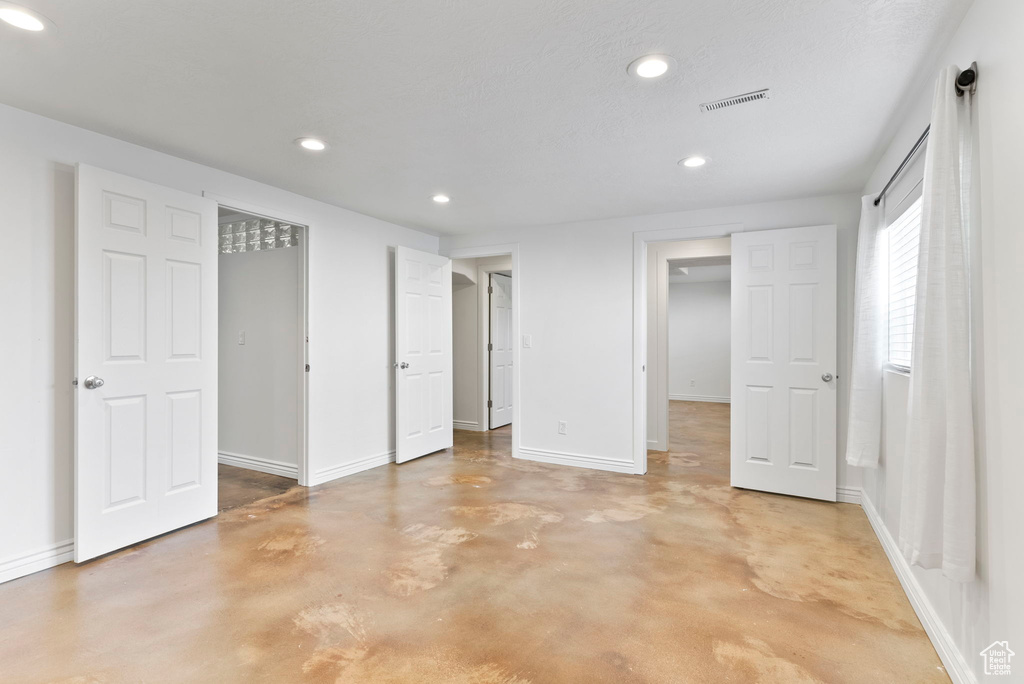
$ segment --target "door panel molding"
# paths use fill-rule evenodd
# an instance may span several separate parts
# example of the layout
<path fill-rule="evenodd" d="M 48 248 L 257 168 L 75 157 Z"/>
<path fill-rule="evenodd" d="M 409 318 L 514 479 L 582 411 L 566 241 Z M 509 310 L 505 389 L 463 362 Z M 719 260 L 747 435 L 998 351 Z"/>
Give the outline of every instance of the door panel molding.
<path fill-rule="evenodd" d="M 395 248 L 395 286 L 396 460 L 401 463 L 453 446 L 452 293 L 451 261 L 446 257 L 399 246 Z"/>
<path fill-rule="evenodd" d="M 835 225 L 746 232 L 733 235 L 731 403 L 731 484 L 736 487 L 835 501 L 837 461 L 836 443 L 837 401 L 835 381 L 826 382 L 822 376 L 837 373 L 837 234 Z"/>
<path fill-rule="evenodd" d="M 76 373 L 80 380 L 75 392 L 75 562 L 81 562 L 210 517 L 217 514 L 217 358 L 208 351 L 217 348 L 217 204 L 211 200 L 82 164 L 76 167 Z M 103 379 L 102 384 L 84 382 L 87 375 Z"/>

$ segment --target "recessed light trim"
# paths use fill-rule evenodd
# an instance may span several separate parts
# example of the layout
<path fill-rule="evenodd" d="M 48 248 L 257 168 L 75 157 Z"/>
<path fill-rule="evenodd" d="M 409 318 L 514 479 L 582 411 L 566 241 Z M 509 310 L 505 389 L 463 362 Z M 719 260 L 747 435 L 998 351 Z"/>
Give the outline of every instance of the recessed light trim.
<path fill-rule="evenodd" d="M 683 159 L 678 162 L 680 166 L 683 166 L 689 168 L 697 168 L 703 166 L 707 163 L 708 159 L 705 157 L 697 155 L 693 155 Z"/>
<path fill-rule="evenodd" d="M 310 151 L 323 151 L 327 148 L 327 144 L 323 141 L 319 139 L 310 137 L 304 137 L 302 138 L 298 138 L 295 142 L 301 147 Z"/>
<path fill-rule="evenodd" d="M 52 22 L 45 17 L 34 11 L 22 6 L 7 2 L 0 1 L 0 20 L 8 24 L 17 28 L 32 32 L 40 32 L 49 27 L 53 26 Z"/>
<path fill-rule="evenodd" d="M 637 59 L 630 63 L 627 69 L 628 73 L 643 80 L 652 80 L 663 76 L 675 68 L 676 62 L 671 56 L 658 54 L 644 56 Z"/>
<path fill-rule="evenodd" d="M 436 194 L 432 196 L 432 200 L 436 203 L 441 204 L 446 204 L 450 202 L 450 196 L 443 194 Z"/>

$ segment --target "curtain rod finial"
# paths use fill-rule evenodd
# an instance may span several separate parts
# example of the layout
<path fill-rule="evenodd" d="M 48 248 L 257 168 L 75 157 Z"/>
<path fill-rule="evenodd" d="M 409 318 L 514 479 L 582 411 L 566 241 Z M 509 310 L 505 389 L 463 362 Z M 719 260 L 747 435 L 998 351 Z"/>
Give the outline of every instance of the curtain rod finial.
<path fill-rule="evenodd" d="M 955 85 L 957 96 L 962 96 L 965 91 L 969 91 L 972 95 L 975 94 L 977 86 L 977 74 L 978 72 L 976 60 L 966 69 L 960 72 L 956 80 Z"/>

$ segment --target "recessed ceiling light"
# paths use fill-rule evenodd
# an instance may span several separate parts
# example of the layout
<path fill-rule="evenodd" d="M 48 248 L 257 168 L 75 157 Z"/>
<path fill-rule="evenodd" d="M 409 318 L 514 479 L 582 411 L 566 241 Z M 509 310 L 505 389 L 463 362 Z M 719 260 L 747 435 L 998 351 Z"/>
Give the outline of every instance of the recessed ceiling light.
<path fill-rule="evenodd" d="M 632 61 L 627 70 L 630 74 L 643 79 L 651 79 L 659 77 L 665 74 L 676 65 L 675 59 L 667 55 L 648 55 Z"/>
<path fill-rule="evenodd" d="M 37 13 L 24 7 L 5 2 L 0 2 L 0 20 L 18 28 L 34 32 L 43 31 L 50 22 Z"/>
<path fill-rule="evenodd" d="M 699 156 L 691 156 L 684 159 L 680 160 L 679 165 L 691 168 L 696 168 L 704 165 L 708 162 L 706 158 Z"/>
<path fill-rule="evenodd" d="M 442 194 L 437 194 L 432 197 L 434 203 L 445 204 L 450 202 L 450 197 L 446 195 Z"/>
<path fill-rule="evenodd" d="M 325 150 L 327 146 L 326 143 L 319 139 L 306 137 L 297 139 L 296 143 L 307 150 L 314 151 L 321 151 Z"/>

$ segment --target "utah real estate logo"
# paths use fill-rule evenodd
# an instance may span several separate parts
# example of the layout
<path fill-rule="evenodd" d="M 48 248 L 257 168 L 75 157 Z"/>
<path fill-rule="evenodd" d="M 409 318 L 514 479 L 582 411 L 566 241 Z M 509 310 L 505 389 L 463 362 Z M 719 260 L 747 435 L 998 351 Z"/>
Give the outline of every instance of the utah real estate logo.
<path fill-rule="evenodd" d="M 1011 673 L 1011 659 L 1015 654 L 1009 647 L 1007 641 L 996 641 L 980 652 L 981 657 L 984 659 L 984 675 L 1002 675 L 1009 676 Z"/>

